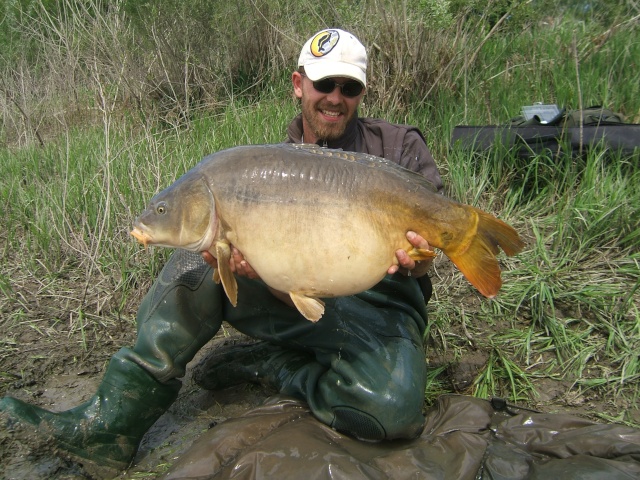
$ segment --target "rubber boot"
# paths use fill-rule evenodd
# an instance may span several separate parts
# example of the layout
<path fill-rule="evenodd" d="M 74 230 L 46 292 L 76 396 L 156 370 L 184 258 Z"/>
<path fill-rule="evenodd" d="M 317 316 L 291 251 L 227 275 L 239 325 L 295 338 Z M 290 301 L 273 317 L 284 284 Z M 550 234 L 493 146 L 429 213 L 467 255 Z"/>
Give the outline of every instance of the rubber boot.
<path fill-rule="evenodd" d="M 376 440 L 417 437 L 421 432 L 424 422 L 422 411 L 426 381 L 426 362 L 422 335 L 426 325 L 426 306 L 421 287 L 416 280 L 398 274 L 387 277 L 372 289 L 356 296 L 327 299 L 324 316 L 316 323 L 308 321 L 295 309 L 276 299 L 262 283 L 238 277 L 238 305 L 234 308 L 225 307 L 225 320 L 242 333 L 268 342 L 269 346 L 257 346 L 231 350 L 228 354 L 215 354 L 197 367 L 199 382 L 208 388 L 219 388 L 243 381 L 258 381 L 274 386 L 279 392 L 305 400 L 317 419 L 339 431 L 364 440 Z"/>
<path fill-rule="evenodd" d="M 177 381 L 166 384 L 159 383 L 143 369 L 122 356 L 122 351 L 113 356 L 95 395 L 84 404 L 67 411 L 56 413 L 7 397 L 0 400 L 2 410 L 11 417 L 38 427 L 38 431 L 53 438 L 56 442 L 56 446 L 80 457 L 119 470 L 126 468 L 135 454 L 138 445 L 143 435 L 176 398 L 180 387 Z"/>
<path fill-rule="evenodd" d="M 53 438 L 58 447 L 95 463 L 117 469 L 126 468 L 133 458 L 144 434 L 176 399 L 182 383 L 176 378 L 184 375 L 186 365 L 203 345 L 215 335 L 221 324 L 221 288 L 213 282 L 211 269 L 199 255 L 179 250 L 173 255 L 144 299 L 137 313 L 138 337 L 133 349 L 123 348 L 113 356 L 96 394 L 84 404 L 67 411 L 55 413 L 6 396 L 0 402 L 0 411 L 6 412 L 13 421 L 35 426 L 42 434 Z"/>

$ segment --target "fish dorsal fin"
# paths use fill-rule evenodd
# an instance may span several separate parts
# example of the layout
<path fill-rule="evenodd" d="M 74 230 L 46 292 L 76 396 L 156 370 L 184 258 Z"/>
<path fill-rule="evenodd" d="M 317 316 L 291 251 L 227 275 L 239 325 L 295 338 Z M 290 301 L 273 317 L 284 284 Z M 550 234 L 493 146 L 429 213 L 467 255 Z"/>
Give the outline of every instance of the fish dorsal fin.
<path fill-rule="evenodd" d="M 298 310 L 305 318 L 313 322 L 317 322 L 322 316 L 324 312 L 324 303 L 319 299 L 302 294 L 293 292 L 289 292 L 290 297 Z"/>
<path fill-rule="evenodd" d="M 294 150 L 305 151 L 321 155 L 326 155 L 331 156 L 332 152 L 345 152 L 341 149 L 329 149 L 318 145 L 314 143 L 294 143 L 292 144 L 282 144 L 286 148 L 290 148 Z"/>
<path fill-rule="evenodd" d="M 364 153 L 347 151 L 340 149 L 332 149 L 318 146 L 317 144 L 311 144 L 303 143 L 301 144 L 283 144 L 284 148 L 288 148 L 320 156 L 340 158 L 340 159 L 357 163 L 372 168 L 380 168 L 389 171 L 394 171 L 403 176 L 414 176 L 413 180 L 419 183 L 430 191 L 437 193 L 437 189 L 433 183 L 421 174 L 410 170 L 392 161 L 382 157 Z"/>
<path fill-rule="evenodd" d="M 217 241 L 215 244 L 215 248 L 218 265 L 216 272 L 219 279 L 222 283 L 225 292 L 231 304 L 235 307 L 237 304 L 237 290 L 238 292 L 237 282 L 229 265 L 231 255 L 231 251 L 229 243 L 225 241 Z M 216 275 L 214 272 L 214 280 L 216 280 Z"/>

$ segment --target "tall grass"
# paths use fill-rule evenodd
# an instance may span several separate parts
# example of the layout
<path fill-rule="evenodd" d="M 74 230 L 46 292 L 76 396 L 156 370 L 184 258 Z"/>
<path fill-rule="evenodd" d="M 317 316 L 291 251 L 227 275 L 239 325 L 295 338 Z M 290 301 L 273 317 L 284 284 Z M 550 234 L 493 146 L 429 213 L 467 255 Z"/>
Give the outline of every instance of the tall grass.
<path fill-rule="evenodd" d="M 211 152 L 240 144 L 277 142 L 284 138 L 286 126 L 299 108 L 291 96 L 289 80 L 302 41 L 325 25 L 352 29 L 370 48 L 369 91 L 360 113 L 421 126 L 443 174 L 449 196 L 492 212 L 514 225 L 527 241 L 527 249 L 515 259 L 502 259 L 505 284 L 497 299 L 483 301 L 445 261 L 438 262 L 433 273 L 435 295 L 429 307 L 431 349 L 451 351 L 456 358 L 469 348 L 487 352 L 486 362 L 467 392 L 480 396 L 503 395 L 519 401 L 536 401 L 536 381 L 541 377 L 566 380 L 574 397 L 590 390 L 636 402 L 640 344 L 639 287 L 640 203 L 638 157 L 618 158 L 596 148 L 582 157 L 541 155 L 525 160 L 499 147 L 484 155 L 474 155 L 448 144 L 454 125 L 502 123 L 519 114 L 521 106 L 541 101 L 571 108 L 601 103 L 640 123 L 638 16 L 631 3 L 626 16 L 613 15 L 606 20 L 578 18 L 559 10 L 553 19 L 534 10 L 530 2 L 506 11 L 475 11 L 473 2 L 455 2 L 458 10 L 434 10 L 426 1 L 299 3 L 296 17 L 284 14 L 280 0 L 267 0 L 211 5 L 203 0 L 181 3 L 157 2 L 149 12 L 135 2 L 59 2 L 60 8 L 35 0 L 13 17 L 2 70 L 0 175 L 0 250 L 0 359 L 15 352 L 14 328 L 27 322 L 45 336 L 62 331 L 79 338 L 82 349 L 118 328 L 132 332 L 136 307 L 165 260 L 166 251 L 144 252 L 128 236 L 131 221 L 150 197 Z M 23 46 L 9 39 L 31 38 Z M 434 391 L 443 388 L 434 378 Z"/>
<path fill-rule="evenodd" d="M 525 181 L 518 187 L 518 178 L 529 178 L 544 169 L 550 160 L 542 156 L 518 167 L 517 176 L 503 167 L 497 190 L 491 187 L 496 181 L 492 174 L 499 169 L 484 165 L 470 167 L 464 153 L 456 152 L 449 156 L 452 184 L 459 198 L 499 212 L 522 232 L 529 232 L 529 248 L 511 263 L 501 295 L 487 306 L 484 313 L 490 318 L 527 318 L 528 327 L 510 340 L 511 348 L 519 353 L 527 366 L 536 362 L 541 352 L 553 353 L 556 362 L 575 378 L 583 377 L 585 368 L 590 368 L 592 374 L 599 369 L 598 360 L 602 362 L 602 379 L 611 364 L 624 365 L 623 372 L 608 379 L 618 387 L 627 386 L 632 393 L 637 375 L 638 321 L 639 252 L 637 234 L 640 223 L 640 212 L 637 207 L 640 194 L 634 186 L 640 179 L 637 164 L 629 164 L 625 159 L 605 157 L 604 152 L 592 151 L 584 160 L 567 158 L 554 162 L 555 183 L 547 177 L 545 186 L 536 188 L 533 196 Z M 485 196 L 481 194 L 487 192 L 503 191 L 503 198 L 497 203 L 495 193 Z M 484 161 L 490 164 L 495 157 L 484 157 Z M 501 155 L 502 162 L 515 157 Z"/>

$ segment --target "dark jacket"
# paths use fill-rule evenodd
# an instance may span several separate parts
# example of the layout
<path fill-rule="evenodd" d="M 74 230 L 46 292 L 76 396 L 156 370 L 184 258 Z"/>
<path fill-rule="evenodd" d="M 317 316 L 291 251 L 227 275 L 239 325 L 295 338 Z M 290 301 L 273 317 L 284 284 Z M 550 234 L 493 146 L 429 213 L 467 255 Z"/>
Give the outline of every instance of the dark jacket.
<path fill-rule="evenodd" d="M 440 192 L 443 186 L 439 171 L 422 134 L 417 128 L 405 125 L 392 124 L 384 120 L 369 118 L 356 118 L 347 128 L 345 135 L 339 141 L 318 143 L 320 146 L 370 154 L 388 159 L 408 169 L 421 174 L 433 183 Z M 294 118 L 287 130 L 288 137 L 285 143 L 302 143 L 303 139 L 302 114 Z"/>

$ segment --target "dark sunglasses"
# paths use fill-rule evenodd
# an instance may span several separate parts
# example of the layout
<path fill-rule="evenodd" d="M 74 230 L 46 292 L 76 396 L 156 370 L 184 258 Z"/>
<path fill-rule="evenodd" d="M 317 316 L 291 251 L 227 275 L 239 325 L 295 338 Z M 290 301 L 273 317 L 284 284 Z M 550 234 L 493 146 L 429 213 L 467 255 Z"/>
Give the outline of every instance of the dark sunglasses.
<path fill-rule="evenodd" d="M 326 94 L 332 93 L 336 87 L 339 87 L 343 96 L 350 98 L 356 97 L 362 93 L 364 86 L 359 82 L 352 80 L 343 83 L 339 83 L 329 77 L 318 81 L 313 81 L 313 86 L 318 92 Z"/>

